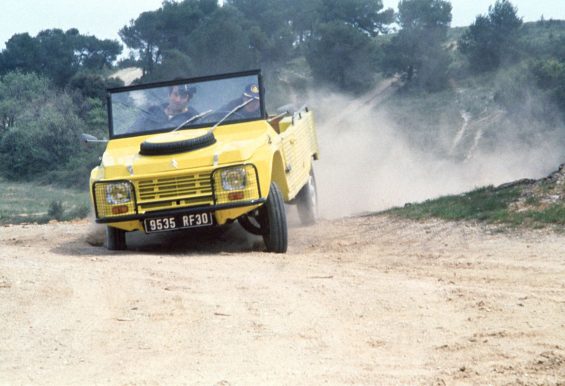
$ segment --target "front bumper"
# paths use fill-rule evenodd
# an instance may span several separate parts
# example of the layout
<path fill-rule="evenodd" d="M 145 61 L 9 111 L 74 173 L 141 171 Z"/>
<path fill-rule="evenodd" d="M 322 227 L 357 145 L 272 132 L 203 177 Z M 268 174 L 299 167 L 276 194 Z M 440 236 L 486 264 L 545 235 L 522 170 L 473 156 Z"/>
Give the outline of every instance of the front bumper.
<path fill-rule="evenodd" d="M 206 212 L 215 212 L 220 210 L 224 210 L 264 204 L 267 198 L 258 198 L 258 199 L 240 202 L 214 205 L 181 208 L 177 209 L 158 211 L 147 212 L 142 214 L 137 214 L 122 216 L 117 216 L 109 218 L 104 218 L 96 219 L 96 223 L 105 224 L 129 221 L 141 221 L 151 218 L 172 215 L 177 215 Z"/>
<path fill-rule="evenodd" d="M 253 207 L 264 203 L 267 199 L 262 197 L 257 169 L 254 165 L 250 164 L 228 166 L 211 170 L 204 170 L 163 174 L 152 177 L 106 181 L 102 180 L 94 182 L 92 186 L 92 196 L 97 223 L 106 224 L 141 221 L 150 218 L 175 214 L 188 214 L 202 212 L 215 212 L 217 221 L 222 224 L 225 220 L 235 218 L 246 211 L 238 208 Z M 231 170 L 244 171 L 243 177 L 244 184 L 235 188 L 225 187 L 222 175 L 225 170 Z"/>

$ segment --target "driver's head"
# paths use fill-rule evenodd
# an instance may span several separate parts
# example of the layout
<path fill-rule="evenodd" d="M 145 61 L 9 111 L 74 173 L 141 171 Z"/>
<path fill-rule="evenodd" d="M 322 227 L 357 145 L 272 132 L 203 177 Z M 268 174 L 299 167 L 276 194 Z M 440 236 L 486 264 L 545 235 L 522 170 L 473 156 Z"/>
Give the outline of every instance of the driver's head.
<path fill-rule="evenodd" d="M 260 106 L 260 100 L 259 87 L 255 84 L 250 84 L 245 87 L 242 97 L 244 102 L 251 99 L 253 100 L 243 107 L 246 111 L 251 112 L 258 110 Z"/>
<path fill-rule="evenodd" d="M 193 94 L 193 90 L 185 84 L 183 85 L 176 85 L 169 88 L 169 98 L 168 109 L 171 113 L 176 114 L 182 113 L 187 110 L 188 103 L 190 99 Z"/>

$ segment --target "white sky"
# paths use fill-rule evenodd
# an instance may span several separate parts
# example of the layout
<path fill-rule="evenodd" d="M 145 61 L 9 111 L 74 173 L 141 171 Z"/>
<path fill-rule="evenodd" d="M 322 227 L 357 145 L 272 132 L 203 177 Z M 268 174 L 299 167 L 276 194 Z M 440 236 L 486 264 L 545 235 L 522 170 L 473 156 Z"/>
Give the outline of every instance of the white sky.
<path fill-rule="evenodd" d="M 157 9 L 161 6 L 162 0 L 2 0 L 0 7 L 0 49 L 4 48 L 6 43 L 14 34 L 27 32 L 32 36 L 36 36 L 41 30 L 57 28 L 65 31 L 71 28 L 77 28 L 81 34 L 93 35 L 100 39 L 114 39 L 122 43 L 117 32 L 131 20 L 137 18 L 140 13 Z"/>
<path fill-rule="evenodd" d="M 0 49 L 4 48 L 5 42 L 16 33 L 28 32 L 33 37 L 41 30 L 56 28 L 66 30 L 70 28 L 77 28 L 81 34 L 93 35 L 100 39 L 114 39 L 121 42 L 117 32 L 144 11 L 155 10 L 161 6 L 162 0 L 3 0 L 1 5 L 0 20 Z M 519 14 L 526 21 L 540 20 L 542 13 L 546 19 L 565 19 L 565 0 L 510 0 L 518 8 Z M 493 4 L 495 0 L 452 0 L 453 10 L 453 26 L 462 26 L 469 25 L 477 15 L 486 13 L 489 5 Z M 383 0 L 385 7 L 397 8 L 398 0 Z"/>
<path fill-rule="evenodd" d="M 513 5 L 518 8 L 518 16 L 523 18 L 526 21 L 538 21 L 543 14 L 545 19 L 556 19 L 565 20 L 565 0 L 509 0 Z M 452 26 L 468 26 L 474 21 L 476 16 L 480 14 L 487 14 L 489 6 L 494 4 L 496 0 L 451 0 L 452 8 Z M 397 9 L 398 0 L 383 0 L 384 7 Z"/>

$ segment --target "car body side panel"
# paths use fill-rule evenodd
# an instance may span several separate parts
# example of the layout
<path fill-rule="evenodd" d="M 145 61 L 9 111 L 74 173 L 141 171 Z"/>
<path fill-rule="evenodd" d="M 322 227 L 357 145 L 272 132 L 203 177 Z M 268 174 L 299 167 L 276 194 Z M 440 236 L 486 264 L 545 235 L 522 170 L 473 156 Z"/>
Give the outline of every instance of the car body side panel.
<path fill-rule="evenodd" d="M 318 146 L 314 126 L 312 112 L 302 112 L 284 119 L 290 119 L 294 124 L 289 125 L 280 135 L 283 145 L 282 145 L 285 164 L 285 172 L 288 192 L 285 196 L 285 200 L 290 200 L 294 198 L 307 181 L 312 167 L 312 160 L 318 157 Z"/>

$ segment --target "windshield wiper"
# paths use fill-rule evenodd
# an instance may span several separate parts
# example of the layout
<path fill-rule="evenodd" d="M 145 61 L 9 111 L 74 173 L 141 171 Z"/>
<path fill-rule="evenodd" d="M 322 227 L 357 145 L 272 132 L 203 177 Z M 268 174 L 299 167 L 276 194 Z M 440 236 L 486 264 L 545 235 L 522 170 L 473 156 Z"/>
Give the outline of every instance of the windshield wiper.
<path fill-rule="evenodd" d="M 259 98 L 255 97 L 253 97 L 242 103 L 234 108 L 229 112 L 213 126 L 210 130 L 210 132 L 212 132 L 222 123 L 229 117 L 233 114 L 235 113 L 251 102 L 255 100 L 259 100 Z"/>
<path fill-rule="evenodd" d="M 213 110 L 208 110 L 204 112 L 196 115 L 190 118 L 182 123 L 177 127 L 170 132 L 174 132 L 185 126 L 194 121 L 203 117 L 204 116 L 209 114 Z"/>

